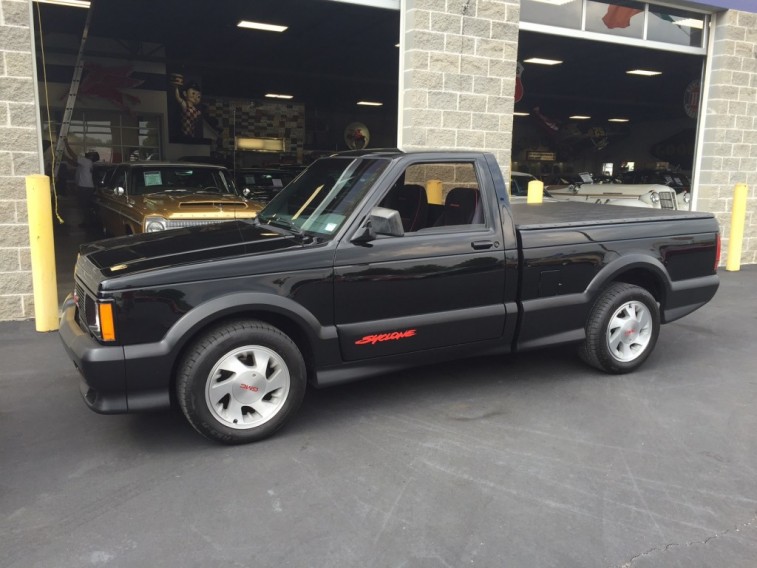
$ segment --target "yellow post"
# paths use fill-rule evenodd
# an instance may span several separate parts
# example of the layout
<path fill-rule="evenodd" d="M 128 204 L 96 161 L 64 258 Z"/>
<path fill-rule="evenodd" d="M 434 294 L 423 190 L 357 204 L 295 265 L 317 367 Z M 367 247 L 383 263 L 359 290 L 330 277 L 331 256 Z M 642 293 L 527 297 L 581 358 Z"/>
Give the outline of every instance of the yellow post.
<path fill-rule="evenodd" d="M 527 202 L 529 204 L 543 203 L 543 199 L 544 183 L 538 180 L 533 180 L 528 183 Z"/>
<path fill-rule="evenodd" d="M 50 181 L 48 176 L 42 175 L 28 175 L 26 179 L 26 188 L 30 241 L 36 330 L 40 332 L 49 331 L 54 331 L 58 329 L 58 307 L 56 273 L 54 247 Z"/>
<path fill-rule="evenodd" d="M 426 185 L 427 199 L 429 204 L 444 205 L 443 192 L 443 188 L 442 181 L 437 179 L 432 179 L 427 181 Z"/>
<path fill-rule="evenodd" d="M 735 186 L 729 239 L 726 266 L 726 271 L 739 271 L 742 251 L 743 236 L 746 216 L 747 190 L 747 185 L 744 183 L 740 183 Z"/>

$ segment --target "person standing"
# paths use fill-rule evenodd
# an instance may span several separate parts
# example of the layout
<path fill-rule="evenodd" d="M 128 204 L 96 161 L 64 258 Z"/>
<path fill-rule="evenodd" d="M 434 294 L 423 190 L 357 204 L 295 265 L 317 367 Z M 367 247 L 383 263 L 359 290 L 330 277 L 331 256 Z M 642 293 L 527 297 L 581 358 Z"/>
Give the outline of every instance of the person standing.
<path fill-rule="evenodd" d="M 99 161 L 99 154 L 95 151 L 88 152 L 79 157 L 70 147 L 67 139 L 63 139 L 69 160 L 76 164 L 75 177 L 77 202 L 83 219 L 79 226 L 83 227 L 93 224 L 93 199 L 94 193 L 93 166 L 95 162 Z"/>

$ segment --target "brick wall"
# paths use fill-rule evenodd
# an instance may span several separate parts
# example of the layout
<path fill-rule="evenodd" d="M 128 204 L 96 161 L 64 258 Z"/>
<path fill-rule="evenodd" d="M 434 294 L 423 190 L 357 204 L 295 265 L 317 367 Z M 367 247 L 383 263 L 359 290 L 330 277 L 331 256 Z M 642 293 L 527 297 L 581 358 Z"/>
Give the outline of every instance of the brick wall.
<path fill-rule="evenodd" d="M 40 158 L 38 152 L 39 135 L 35 107 L 32 54 L 31 50 L 30 5 L 28 0 L 0 0 L 0 320 L 33 318 L 32 281 L 29 250 L 29 240 L 25 190 L 25 176 L 40 172 Z"/>
<path fill-rule="evenodd" d="M 748 183 L 747 216 L 741 260 L 743 264 L 757 264 L 757 14 L 729 11 L 714 17 L 714 45 L 711 54 L 710 84 L 703 114 L 703 141 L 696 210 L 715 212 L 721 224 L 723 240 L 723 262 L 726 261 L 734 188 L 737 183 Z"/>
<path fill-rule="evenodd" d="M 423 149 L 463 149 L 492 151 L 497 157 L 505 174 L 509 175 L 519 14 L 519 0 L 406 0 L 407 8 L 401 33 L 404 41 L 404 60 L 399 109 L 400 117 L 399 144 L 404 150 Z"/>

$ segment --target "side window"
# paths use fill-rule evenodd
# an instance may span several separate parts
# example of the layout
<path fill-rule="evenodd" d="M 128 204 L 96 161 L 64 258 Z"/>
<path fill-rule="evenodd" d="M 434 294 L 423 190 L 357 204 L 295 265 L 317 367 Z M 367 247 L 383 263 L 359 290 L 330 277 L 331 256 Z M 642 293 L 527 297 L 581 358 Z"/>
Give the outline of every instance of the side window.
<path fill-rule="evenodd" d="M 450 162 L 440 163 L 412 164 L 401 174 L 379 205 L 399 211 L 405 233 L 412 233 L 428 229 L 461 227 L 475 225 L 484 225 L 484 215 L 479 184 L 474 162 Z"/>

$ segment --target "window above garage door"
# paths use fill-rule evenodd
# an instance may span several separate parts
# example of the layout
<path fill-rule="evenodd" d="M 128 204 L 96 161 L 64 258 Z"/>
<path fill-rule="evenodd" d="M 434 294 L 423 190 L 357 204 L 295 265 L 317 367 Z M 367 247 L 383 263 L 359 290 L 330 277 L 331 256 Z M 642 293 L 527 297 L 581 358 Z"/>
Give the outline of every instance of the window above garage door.
<path fill-rule="evenodd" d="M 633 44 L 695 54 L 704 54 L 706 42 L 705 33 L 709 16 L 703 12 L 667 7 L 631 0 L 521 0 L 521 29 L 617 43 Z"/>

